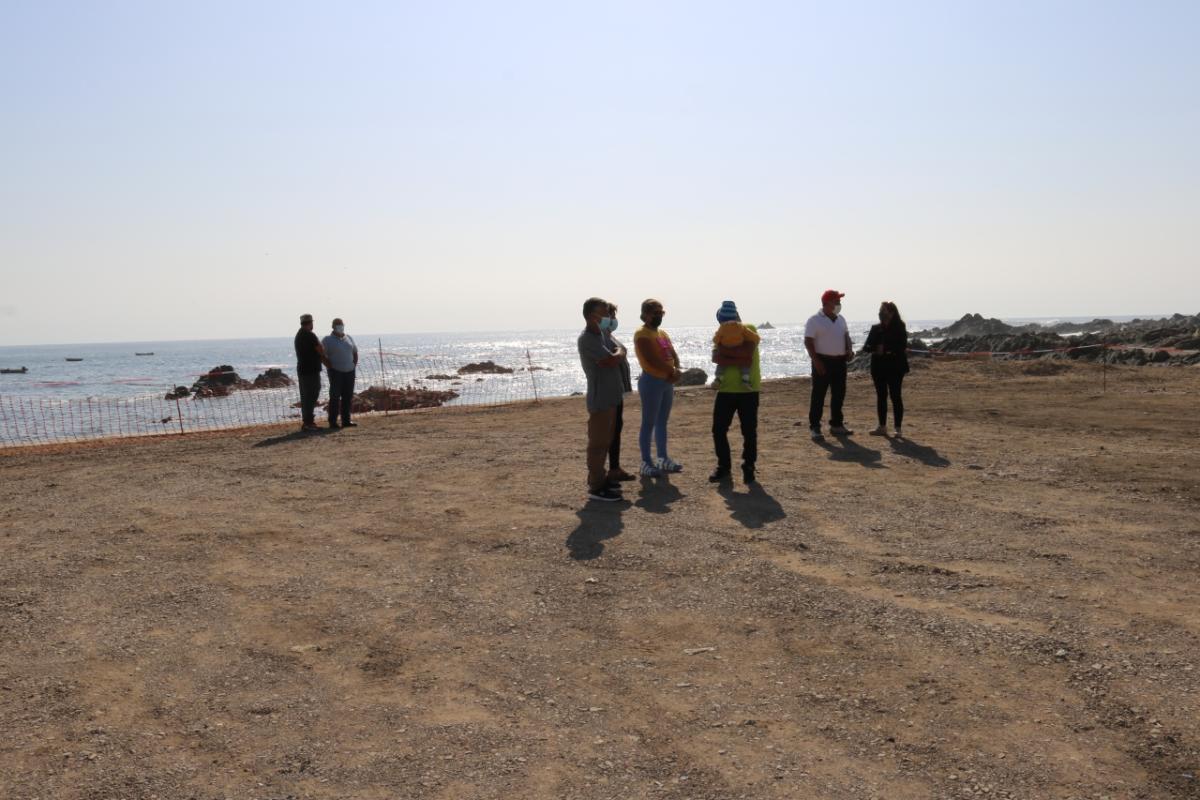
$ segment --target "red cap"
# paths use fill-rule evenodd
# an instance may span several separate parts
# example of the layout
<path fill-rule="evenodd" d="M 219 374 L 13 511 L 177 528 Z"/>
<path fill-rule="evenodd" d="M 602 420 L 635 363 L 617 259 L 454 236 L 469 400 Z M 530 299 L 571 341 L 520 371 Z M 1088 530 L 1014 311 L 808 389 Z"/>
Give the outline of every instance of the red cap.
<path fill-rule="evenodd" d="M 821 300 L 823 305 L 832 301 L 836 301 L 845 296 L 845 294 L 832 289 L 828 289 L 822 295 Z"/>

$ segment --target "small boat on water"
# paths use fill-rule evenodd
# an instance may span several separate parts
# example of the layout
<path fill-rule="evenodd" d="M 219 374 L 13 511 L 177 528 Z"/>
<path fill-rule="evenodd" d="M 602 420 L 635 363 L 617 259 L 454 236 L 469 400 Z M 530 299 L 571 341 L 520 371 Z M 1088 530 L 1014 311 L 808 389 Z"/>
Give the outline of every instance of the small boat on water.
<path fill-rule="evenodd" d="M 83 358 L 77 357 L 68 357 L 64 359 L 68 362 L 79 362 L 83 360 Z"/>
<path fill-rule="evenodd" d="M 0 374 L 26 374 L 28 371 L 27 367 L 23 366 L 19 368 L 0 368 Z"/>
<path fill-rule="evenodd" d="M 152 356 L 156 354 L 153 352 L 135 352 L 136 357 L 137 356 Z"/>

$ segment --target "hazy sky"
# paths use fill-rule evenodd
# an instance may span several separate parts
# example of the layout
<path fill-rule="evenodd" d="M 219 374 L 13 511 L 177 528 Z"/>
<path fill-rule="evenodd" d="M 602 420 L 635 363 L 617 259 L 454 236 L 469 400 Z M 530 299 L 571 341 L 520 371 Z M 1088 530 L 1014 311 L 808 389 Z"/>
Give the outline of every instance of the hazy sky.
<path fill-rule="evenodd" d="M 866 320 L 885 297 L 911 317 L 1094 315 L 1200 310 L 1200 2 L 627 2 L 220 3 L 12 0 L 0 3 L 0 344 L 289 335 L 302 311 L 315 313 L 320 331 L 337 314 L 359 333 L 576 327 L 583 298 L 596 293 L 622 304 L 631 323 L 641 298 L 659 296 L 674 324 L 709 323 L 722 299 L 735 298 L 748 320 L 800 321 L 814 311 L 821 289 L 842 288 L 848 317 Z"/>

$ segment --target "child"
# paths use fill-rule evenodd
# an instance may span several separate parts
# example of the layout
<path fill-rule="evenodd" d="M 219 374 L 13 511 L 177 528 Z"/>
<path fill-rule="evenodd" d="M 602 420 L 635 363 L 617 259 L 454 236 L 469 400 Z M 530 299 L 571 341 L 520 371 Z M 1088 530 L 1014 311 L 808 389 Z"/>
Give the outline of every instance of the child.
<path fill-rule="evenodd" d="M 732 348 L 739 347 L 747 343 L 752 343 L 756 345 L 761 341 L 761 337 L 754 331 L 743 325 L 735 303 L 730 300 L 725 300 L 715 316 L 720 325 L 713 339 L 714 346 Z M 745 364 L 737 364 L 743 384 L 749 386 L 752 358 L 748 356 L 745 360 Z M 713 387 L 719 387 L 720 383 L 720 371 Z"/>

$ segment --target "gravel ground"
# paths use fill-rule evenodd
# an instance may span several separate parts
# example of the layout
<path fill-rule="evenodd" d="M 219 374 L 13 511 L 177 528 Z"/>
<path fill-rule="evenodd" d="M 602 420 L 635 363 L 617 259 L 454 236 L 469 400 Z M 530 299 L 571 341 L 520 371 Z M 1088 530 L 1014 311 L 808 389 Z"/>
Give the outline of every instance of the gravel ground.
<path fill-rule="evenodd" d="M 957 363 L 919 369 L 907 381 L 909 440 L 866 436 L 874 406 L 869 380 L 852 378 L 848 413 L 859 435 L 818 445 L 806 437 L 807 382 L 773 382 L 763 395 L 760 486 L 709 486 L 711 391 L 681 391 L 672 424 L 674 454 L 687 468 L 671 480 L 628 485 L 628 503 L 584 504 L 584 411 L 578 397 L 522 407 L 362 418 L 360 428 L 304 438 L 282 428 L 1 453 L 0 582 L 0 798 L 261 798 L 1200 798 L 1200 610 L 1200 485 L 1198 475 L 1200 372 L 1195 368 L 1110 368 L 1104 395 L 1097 366 L 1077 364 L 1054 374 L 1029 374 L 1024 364 Z M 631 470 L 636 450 L 632 426 L 624 439 Z"/>

